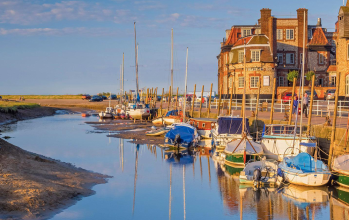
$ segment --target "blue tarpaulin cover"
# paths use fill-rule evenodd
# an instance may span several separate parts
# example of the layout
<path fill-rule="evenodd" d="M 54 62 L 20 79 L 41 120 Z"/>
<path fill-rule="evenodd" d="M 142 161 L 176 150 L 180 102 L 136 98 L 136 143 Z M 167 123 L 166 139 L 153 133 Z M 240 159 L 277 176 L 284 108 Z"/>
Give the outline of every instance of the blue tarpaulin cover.
<path fill-rule="evenodd" d="M 319 160 L 315 161 L 315 160 L 312 156 L 307 153 L 305 153 L 303 152 L 292 158 L 285 158 L 284 161 L 287 165 L 289 167 L 293 169 L 299 170 L 303 172 L 304 173 L 311 172 L 315 172 L 315 166 L 317 170 L 317 171 L 324 170 L 322 171 L 327 171 L 328 169 L 326 165 L 321 161 Z"/>
<path fill-rule="evenodd" d="M 168 117 L 172 115 L 173 116 L 179 115 L 178 114 L 178 110 L 171 110 L 173 111 L 169 111 L 167 112 L 165 117 Z"/>
<path fill-rule="evenodd" d="M 316 143 L 307 143 L 301 142 L 300 144 L 301 146 L 310 147 L 316 147 Z"/>
<path fill-rule="evenodd" d="M 194 139 L 194 135 L 195 131 L 194 129 L 187 126 L 179 126 L 177 125 L 168 132 L 165 137 L 170 139 L 173 140 L 174 140 L 176 135 L 179 134 L 180 136 L 180 143 L 189 143 L 193 141 Z"/>
<path fill-rule="evenodd" d="M 220 117 L 218 120 L 218 134 L 242 134 L 242 118 L 224 117 Z M 246 130 L 249 131 L 249 121 L 247 118 L 245 123 L 246 127 Z"/>

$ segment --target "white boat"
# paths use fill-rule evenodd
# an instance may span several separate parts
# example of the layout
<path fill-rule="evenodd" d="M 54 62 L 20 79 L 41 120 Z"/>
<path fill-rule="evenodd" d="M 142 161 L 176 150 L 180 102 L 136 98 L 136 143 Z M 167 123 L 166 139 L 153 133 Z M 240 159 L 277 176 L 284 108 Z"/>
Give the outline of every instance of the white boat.
<path fill-rule="evenodd" d="M 225 116 L 223 116 L 218 118 L 217 122 L 211 131 L 211 136 L 213 140 L 213 145 L 218 149 L 225 149 L 226 145 L 230 142 L 231 142 L 235 140 L 242 139 L 242 126 L 243 118 L 239 117 Z M 249 130 L 249 126 L 248 119 L 246 119 L 246 128 L 247 132 Z"/>
<path fill-rule="evenodd" d="M 264 186 L 269 187 L 267 186 L 273 187 L 277 186 L 277 170 L 278 168 L 277 161 L 273 160 L 263 160 L 259 161 L 251 162 L 245 164 L 245 168 L 241 171 L 239 180 L 241 184 L 255 185 L 258 184 L 261 186 Z M 261 175 L 259 180 L 254 179 L 254 173 L 258 168 L 261 174 Z"/>
<path fill-rule="evenodd" d="M 100 118 L 113 118 L 113 111 L 114 111 L 112 107 L 107 107 L 105 112 L 100 112 L 99 115 Z"/>
<path fill-rule="evenodd" d="M 279 168 L 283 171 L 284 180 L 290 183 L 298 185 L 311 186 L 321 186 L 327 184 L 331 176 L 331 174 L 328 168 L 322 161 L 315 159 L 307 153 L 303 152 L 296 156 L 284 157 L 283 161 L 279 164 Z"/>
<path fill-rule="evenodd" d="M 145 119 L 149 117 L 150 115 L 150 110 L 148 105 L 141 103 L 137 103 L 133 105 L 132 105 L 128 111 L 125 113 L 127 114 L 134 119 Z"/>
<path fill-rule="evenodd" d="M 163 125 L 164 123 L 164 122 L 162 117 L 158 117 L 160 118 L 157 118 L 153 120 L 152 121 L 153 124 L 158 125 Z"/>
<path fill-rule="evenodd" d="M 269 125 L 265 125 L 263 129 L 261 144 L 264 152 L 267 158 L 267 159 L 271 159 L 276 160 L 281 162 L 284 158 L 284 156 L 295 156 L 301 152 L 306 152 L 311 155 L 313 155 L 316 145 L 316 141 L 315 137 L 302 136 L 301 139 L 299 134 L 295 136 L 294 132 L 295 126 L 293 125 L 271 124 Z M 298 129 L 298 134 L 299 132 L 299 126 Z"/>

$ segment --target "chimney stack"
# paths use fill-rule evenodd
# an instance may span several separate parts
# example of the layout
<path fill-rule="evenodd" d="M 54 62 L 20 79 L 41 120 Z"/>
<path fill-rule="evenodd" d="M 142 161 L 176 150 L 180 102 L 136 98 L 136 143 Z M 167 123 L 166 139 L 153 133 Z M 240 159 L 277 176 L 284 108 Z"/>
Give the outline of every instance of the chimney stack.
<path fill-rule="evenodd" d="M 318 18 L 317 23 L 317 27 L 322 27 L 322 25 L 321 18 Z"/>

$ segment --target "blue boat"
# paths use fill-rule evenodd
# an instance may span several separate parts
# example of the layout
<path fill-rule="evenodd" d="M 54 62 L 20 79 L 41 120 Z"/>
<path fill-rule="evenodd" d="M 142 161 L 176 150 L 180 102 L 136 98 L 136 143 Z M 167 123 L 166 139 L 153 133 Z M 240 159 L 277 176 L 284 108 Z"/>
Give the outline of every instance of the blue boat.
<path fill-rule="evenodd" d="M 177 123 L 179 124 L 174 124 L 172 129 L 165 135 L 165 145 L 188 148 L 190 147 L 194 147 L 198 144 L 199 138 L 196 129 L 190 125 L 185 123 Z"/>
<path fill-rule="evenodd" d="M 331 176 L 331 174 L 327 166 L 320 160 L 315 159 L 307 153 L 303 152 L 296 156 L 284 157 L 283 161 L 279 164 L 279 168 L 283 171 L 284 179 L 288 182 L 294 184 L 308 186 L 321 186 L 327 184 Z"/>

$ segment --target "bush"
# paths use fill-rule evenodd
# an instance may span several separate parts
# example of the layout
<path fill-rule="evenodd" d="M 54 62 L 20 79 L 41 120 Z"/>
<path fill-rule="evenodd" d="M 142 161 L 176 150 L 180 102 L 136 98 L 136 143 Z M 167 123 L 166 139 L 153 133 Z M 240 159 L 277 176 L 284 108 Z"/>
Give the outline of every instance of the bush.
<path fill-rule="evenodd" d="M 311 82 L 313 75 L 315 75 L 315 72 L 314 71 L 310 71 L 306 73 L 306 78 L 309 82 L 310 80 Z"/>
<path fill-rule="evenodd" d="M 287 74 L 287 78 L 288 80 L 293 82 L 294 78 L 298 79 L 299 72 L 295 70 L 292 71 Z"/>

